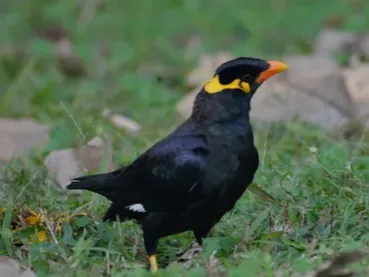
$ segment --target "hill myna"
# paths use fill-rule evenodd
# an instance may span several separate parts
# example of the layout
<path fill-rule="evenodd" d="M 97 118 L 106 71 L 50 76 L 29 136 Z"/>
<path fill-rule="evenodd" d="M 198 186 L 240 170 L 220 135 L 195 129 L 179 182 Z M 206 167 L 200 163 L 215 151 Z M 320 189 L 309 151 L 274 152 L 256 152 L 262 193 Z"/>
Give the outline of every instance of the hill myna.
<path fill-rule="evenodd" d="M 191 116 L 165 138 L 155 144 L 130 164 L 110 173 L 86 176 L 73 179 L 67 189 L 84 189 L 103 195 L 112 202 L 103 220 L 119 220 L 136 219 L 142 226 L 144 243 L 149 259 L 152 271 L 157 271 L 156 253 L 159 239 L 169 235 L 191 230 L 200 245 L 211 229 L 222 217 L 226 212 L 230 211 L 252 181 L 259 164 L 258 152 L 254 144 L 253 133 L 249 118 L 251 99 L 260 85 L 266 80 L 276 74 L 288 69 L 287 65 L 281 62 L 247 57 L 241 57 L 224 63 L 217 68 L 213 77 L 205 84 L 196 97 Z"/>

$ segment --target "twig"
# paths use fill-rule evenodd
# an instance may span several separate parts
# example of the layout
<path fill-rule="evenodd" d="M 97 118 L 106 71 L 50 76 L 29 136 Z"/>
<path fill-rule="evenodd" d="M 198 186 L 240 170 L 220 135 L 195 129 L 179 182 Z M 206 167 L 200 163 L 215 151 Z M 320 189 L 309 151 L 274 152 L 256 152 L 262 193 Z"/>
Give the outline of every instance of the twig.
<path fill-rule="evenodd" d="M 110 258 L 108 250 L 106 253 L 106 274 L 107 276 L 111 276 L 110 269 Z"/>
<path fill-rule="evenodd" d="M 66 107 L 64 103 L 65 102 L 60 101 L 59 100 L 60 104 L 65 111 L 71 119 L 72 121 L 75 125 L 77 129 L 85 141 L 86 141 L 86 139 L 85 135 L 84 135 L 82 130 L 76 121 L 73 116 L 70 112 Z"/>
<path fill-rule="evenodd" d="M 55 233 L 52 227 L 51 223 L 48 218 L 47 219 L 46 212 L 42 209 L 40 209 L 41 214 L 44 216 L 44 220 L 47 228 L 55 244 L 59 244 L 57 239 L 56 238 Z"/>
<path fill-rule="evenodd" d="M 34 179 L 39 172 L 38 170 L 37 172 L 33 174 L 33 175 L 27 183 L 21 190 L 18 194 L 16 198 L 15 197 L 15 201 L 16 203 L 19 198 L 28 187 L 32 181 L 33 179 L 34 181 Z"/>

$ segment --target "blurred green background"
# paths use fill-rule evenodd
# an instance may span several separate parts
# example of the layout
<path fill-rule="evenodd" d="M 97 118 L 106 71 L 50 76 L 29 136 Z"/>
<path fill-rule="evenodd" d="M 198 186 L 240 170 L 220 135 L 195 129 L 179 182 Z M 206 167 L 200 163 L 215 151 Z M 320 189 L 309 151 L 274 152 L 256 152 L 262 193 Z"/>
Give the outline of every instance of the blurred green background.
<path fill-rule="evenodd" d="M 177 0 L 136 1 L 102 0 L 90 20 L 84 15 L 91 6 L 88 1 L 66 0 L 15 0 L 0 2 L 0 117 L 28 117 L 51 126 L 49 142 L 39 151 L 31 151 L 27 163 L 18 161 L 3 167 L 2 182 L 10 185 L 0 198 L 4 206 L 10 202 L 37 210 L 41 207 L 51 213 L 69 212 L 81 207 L 92 215 L 76 225 L 87 229 L 79 239 L 72 236 L 74 226 L 67 223 L 57 245 L 51 241 L 18 247 L 14 246 L 9 221 L 3 221 L 0 253 L 18 258 L 25 265 L 31 265 L 39 276 L 151 276 L 143 270 L 146 265 L 140 229 L 130 222 L 115 225 L 102 223 L 101 218 L 108 204 L 106 200 L 87 192 L 79 196 L 69 196 L 50 183 L 43 168 L 43 160 L 50 151 L 83 145 L 95 135 L 111 138 L 114 150 L 113 160 L 117 166 L 131 161 L 157 140 L 167 134 L 182 120 L 176 112 L 176 103 L 190 90 L 185 81 L 186 76 L 197 64 L 202 55 L 225 50 L 237 56 L 255 56 L 266 59 L 291 54 L 309 54 L 318 31 L 324 26 L 361 33 L 369 30 L 369 2 L 362 0 L 229 0 L 225 1 Z M 257 187 L 242 198 L 234 211 L 219 223 L 206 243 L 204 259 L 194 258 L 196 266 L 188 271 L 175 266 L 159 272 L 160 276 L 214 276 L 223 272 L 224 276 L 274 276 L 276 269 L 283 269 L 287 277 L 292 272 L 311 270 L 323 260 L 344 249 L 365 247 L 369 237 L 369 223 L 366 213 L 369 203 L 367 183 L 369 176 L 368 147 L 366 142 L 354 143 L 332 140 L 316 128 L 296 122 L 287 125 L 281 124 L 271 126 L 268 130 L 258 128 L 256 135 L 262 162 L 255 180 Z M 89 75 L 70 79 L 58 70 L 54 54 L 55 44 L 36 35 L 55 26 L 64 29 Z M 161 266 L 170 262 L 192 242 L 192 234 L 186 233 L 161 240 L 159 258 Z M 137 136 L 117 129 L 101 116 L 106 108 L 125 115 L 143 125 Z M 210 272 L 208 261 L 213 248 L 220 263 Z M 318 148 L 315 158 L 309 150 L 310 145 Z M 188 47 L 190 40 L 200 40 L 196 47 Z M 280 231 L 281 227 L 292 226 L 293 232 Z M 354 162 L 347 167 L 347 157 L 354 157 Z"/>

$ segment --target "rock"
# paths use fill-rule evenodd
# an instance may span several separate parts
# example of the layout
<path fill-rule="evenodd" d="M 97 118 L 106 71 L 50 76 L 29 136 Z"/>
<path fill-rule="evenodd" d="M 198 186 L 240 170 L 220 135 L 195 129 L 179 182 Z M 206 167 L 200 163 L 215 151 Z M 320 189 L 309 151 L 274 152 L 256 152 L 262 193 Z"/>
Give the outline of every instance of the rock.
<path fill-rule="evenodd" d="M 369 32 L 368 34 L 361 36 L 358 43 L 358 47 L 357 45 L 359 55 L 363 57 L 364 59 L 368 61 L 369 59 Z"/>
<path fill-rule="evenodd" d="M 1 277 L 36 277 L 35 273 L 30 269 L 29 268 L 23 271 L 20 268 L 18 261 L 6 256 L 0 256 L 0 267 Z"/>
<path fill-rule="evenodd" d="M 340 52 L 348 52 L 352 49 L 355 44 L 357 39 L 357 35 L 349 32 L 341 31 L 329 28 L 323 28 L 319 33 L 315 41 L 314 50 L 315 54 L 322 55 L 330 57 L 334 54 Z"/>
<path fill-rule="evenodd" d="M 366 127 L 369 127 L 369 77 L 369 63 L 363 63 L 351 68 L 348 68 L 343 71 L 343 75 L 345 83 L 346 88 L 349 93 L 351 97 L 356 103 L 357 112 L 357 116 Z"/>
<path fill-rule="evenodd" d="M 141 130 L 141 126 L 135 121 L 123 115 L 117 113 L 113 113 L 109 110 L 107 109 L 103 111 L 103 116 L 107 118 L 115 127 L 126 130 L 127 131 L 132 133 L 136 133 L 140 131 Z"/>
<path fill-rule="evenodd" d="M 365 102 L 369 103 L 369 63 L 364 63 L 352 68 L 348 68 L 343 71 L 343 74 L 345 85 L 349 93 L 353 100 L 359 103 Z"/>
<path fill-rule="evenodd" d="M 277 121 L 287 122 L 297 117 L 302 120 L 319 126 L 328 131 L 332 131 L 346 121 L 348 117 L 342 114 L 333 107 L 328 105 L 318 98 L 310 95 L 302 90 L 300 91 L 291 88 L 286 84 L 270 80 L 270 82 L 262 85 L 252 99 L 251 108 L 251 117 L 257 121 L 266 122 L 279 122 Z"/>
<path fill-rule="evenodd" d="M 16 149 L 16 145 L 9 137 L 0 135 L 0 160 L 9 162 L 12 158 L 15 153 Z"/>
<path fill-rule="evenodd" d="M 69 148 L 51 152 L 45 159 L 44 163 L 47 168 L 55 177 L 62 188 L 65 189 L 68 184 L 70 179 L 83 175 L 85 171 L 97 172 L 104 161 L 109 170 L 113 167 L 112 160 L 112 153 L 110 145 L 106 144 L 100 137 L 96 137 L 91 140 L 86 145 L 79 148 Z"/>
<path fill-rule="evenodd" d="M 298 90 L 302 90 L 309 93 L 309 94 L 318 98 L 330 106 L 336 107 L 341 113 L 349 117 L 355 115 L 356 107 L 345 87 L 341 70 L 339 67 L 331 58 L 318 55 L 313 55 L 309 56 L 293 56 L 285 58 L 284 60 L 291 68 L 284 75 L 288 84 Z"/>
<path fill-rule="evenodd" d="M 25 154 L 34 147 L 40 146 L 44 144 L 48 141 L 48 137 L 50 129 L 49 125 L 40 124 L 31 119 L 24 118 L 22 119 L 0 118 L 0 160 L 9 160 L 16 155 L 21 155 Z"/>

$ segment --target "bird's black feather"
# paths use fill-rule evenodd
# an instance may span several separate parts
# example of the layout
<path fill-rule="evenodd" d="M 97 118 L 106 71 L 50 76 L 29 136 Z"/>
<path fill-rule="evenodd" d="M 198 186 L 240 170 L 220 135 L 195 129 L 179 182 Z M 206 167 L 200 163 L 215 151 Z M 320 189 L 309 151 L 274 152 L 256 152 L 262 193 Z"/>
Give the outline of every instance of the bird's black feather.
<path fill-rule="evenodd" d="M 119 174 L 124 168 L 105 174 L 101 174 L 89 175 L 76 178 L 72 179 L 66 189 L 75 190 L 79 190 L 83 189 L 91 191 L 102 195 L 111 200 L 111 196 L 112 191 L 111 190 L 112 186 L 116 183 L 116 179 Z"/>
<path fill-rule="evenodd" d="M 67 189 L 86 189 L 100 194 L 108 198 L 112 203 L 103 220 L 114 220 L 118 217 L 122 220 L 132 218 L 138 220 L 142 225 L 146 250 L 151 255 L 155 254 L 158 240 L 162 237 L 192 229 L 199 243 L 227 211 L 231 210 L 253 179 L 259 164 L 259 157 L 253 141 L 253 134 L 249 119 L 251 97 L 259 85 L 249 84 L 253 91 L 248 94 L 238 90 L 228 89 L 215 94 L 208 94 L 202 89 L 196 98 L 191 116 L 167 137 L 155 144 L 130 164 L 111 173 L 74 178 Z M 222 78 L 239 78 L 248 74 L 254 79 L 270 65 L 261 59 L 240 58 L 224 64 L 217 69 L 216 73 Z"/>

